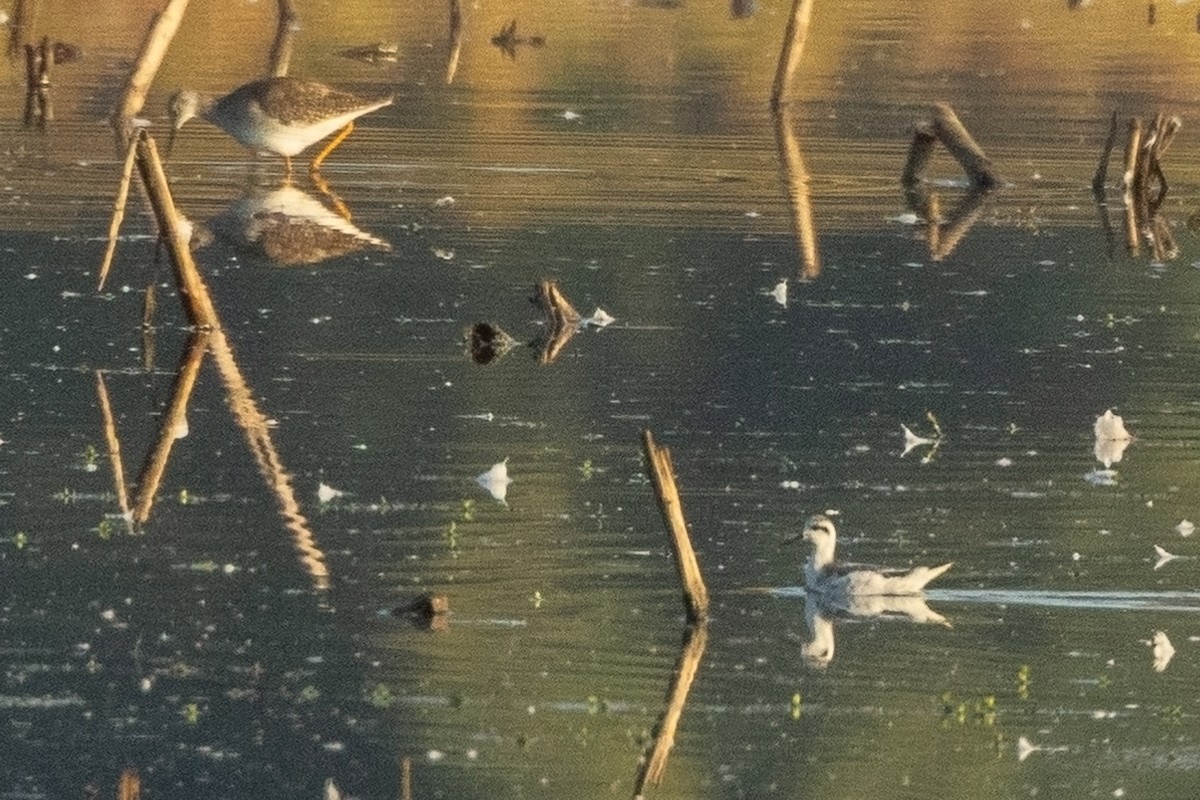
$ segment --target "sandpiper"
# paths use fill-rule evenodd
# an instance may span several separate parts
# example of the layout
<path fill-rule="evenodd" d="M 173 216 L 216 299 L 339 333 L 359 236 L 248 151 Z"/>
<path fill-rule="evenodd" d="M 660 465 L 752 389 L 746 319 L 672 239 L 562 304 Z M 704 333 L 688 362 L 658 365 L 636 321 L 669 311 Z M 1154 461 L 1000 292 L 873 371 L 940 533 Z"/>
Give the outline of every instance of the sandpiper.
<path fill-rule="evenodd" d="M 171 97 L 172 141 L 176 132 L 192 117 L 198 116 L 216 125 L 249 148 L 273 152 L 284 157 L 288 176 L 292 172 L 291 157 L 336 131 L 340 131 L 310 163 L 310 172 L 318 172 L 321 162 L 351 133 L 356 118 L 393 103 L 394 95 L 366 98 L 330 87 L 320 82 L 289 77 L 271 77 L 249 82 L 220 98 L 206 97 L 191 89 L 180 90 Z"/>

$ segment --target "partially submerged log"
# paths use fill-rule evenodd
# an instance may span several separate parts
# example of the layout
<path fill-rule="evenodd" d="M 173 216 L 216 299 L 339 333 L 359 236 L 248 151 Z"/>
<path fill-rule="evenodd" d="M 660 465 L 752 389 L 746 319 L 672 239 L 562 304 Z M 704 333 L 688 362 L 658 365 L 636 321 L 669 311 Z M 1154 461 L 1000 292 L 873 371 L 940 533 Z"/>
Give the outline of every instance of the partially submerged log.
<path fill-rule="evenodd" d="M 918 122 L 914 127 L 914 134 L 903 175 L 904 186 L 911 186 L 923 180 L 925 168 L 931 159 L 934 140 L 940 142 L 962 167 L 973 187 L 988 190 L 997 188 L 1002 181 L 982 149 L 970 134 L 950 105 L 946 103 L 936 103 L 932 108 L 932 118 L 928 121 Z"/>

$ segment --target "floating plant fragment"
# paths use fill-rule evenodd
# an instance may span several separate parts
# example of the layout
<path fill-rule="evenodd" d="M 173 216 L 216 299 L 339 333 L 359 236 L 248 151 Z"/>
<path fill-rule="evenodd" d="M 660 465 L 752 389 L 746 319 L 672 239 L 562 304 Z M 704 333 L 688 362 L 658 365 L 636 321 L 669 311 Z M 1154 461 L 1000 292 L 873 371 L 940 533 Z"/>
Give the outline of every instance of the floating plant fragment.
<path fill-rule="evenodd" d="M 1097 417 L 1094 426 L 1095 443 L 1094 448 L 1094 456 L 1107 468 L 1121 461 L 1124 451 L 1133 440 L 1132 435 L 1125 429 L 1123 418 L 1108 409 L 1104 414 Z"/>
<path fill-rule="evenodd" d="M 1156 631 L 1151 642 L 1153 661 L 1153 669 L 1157 672 L 1164 672 L 1176 652 L 1165 632 L 1161 631 Z"/>
<path fill-rule="evenodd" d="M 494 465 L 487 471 L 481 474 L 475 479 L 477 483 L 491 494 L 494 499 L 501 502 L 505 502 L 508 485 L 513 481 L 508 475 L 507 459 Z"/>
<path fill-rule="evenodd" d="M 1170 553 L 1160 546 L 1156 545 L 1154 547 L 1157 559 L 1153 569 L 1157 570 L 1170 561 L 1180 558 L 1180 556 Z"/>
<path fill-rule="evenodd" d="M 323 503 L 328 503 L 333 500 L 344 496 L 345 492 L 334 488 L 323 482 L 319 484 L 317 494 L 319 502 Z"/>
<path fill-rule="evenodd" d="M 926 416 L 932 426 L 934 435 L 930 437 L 924 437 L 914 433 L 911 429 L 902 423 L 902 428 L 905 439 L 905 446 L 901 456 L 903 458 L 916 447 L 927 445 L 932 445 L 931 449 L 922 458 L 921 463 L 929 463 L 935 455 L 941 443 L 943 436 L 938 420 L 932 412 L 926 412 Z"/>
<path fill-rule="evenodd" d="M 591 326 L 599 328 L 603 328 L 613 323 L 616 319 L 601 308 L 597 307 L 591 316 L 583 319 L 579 324 L 581 328 Z"/>
<path fill-rule="evenodd" d="M 1065 746 L 1051 747 L 1041 746 L 1033 744 L 1027 737 L 1021 736 L 1018 740 L 1016 748 L 1017 756 L 1019 762 L 1023 762 L 1034 752 L 1045 752 L 1049 753 L 1060 752 L 1066 752 L 1069 748 Z"/>
<path fill-rule="evenodd" d="M 905 446 L 901 457 L 905 456 L 914 448 L 924 445 L 931 445 L 936 443 L 935 439 L 923 437 L 916 434 L 910 429 L 902 423 L 902 428 L 905 439 Z"/>
<path fill-rule="evenodd" d="M 783 279 L 773 288 L 769 294 L 780 306 L 787 308 L 788 296 L 788 283 L 786 279 Z"/>

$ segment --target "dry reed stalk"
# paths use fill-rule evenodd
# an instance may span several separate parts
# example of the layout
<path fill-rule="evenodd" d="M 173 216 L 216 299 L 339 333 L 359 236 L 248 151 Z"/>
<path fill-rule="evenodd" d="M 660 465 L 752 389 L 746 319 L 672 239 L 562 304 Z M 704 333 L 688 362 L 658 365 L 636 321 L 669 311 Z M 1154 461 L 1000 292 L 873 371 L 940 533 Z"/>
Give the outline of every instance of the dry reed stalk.
<path fill-rule="evenodd" d="M 130 768 L 123 770 L 119 780 L 117 791 L 117 800 L 139 800 L 140 796 L 140 777 L 137 771 Z"/>
<path fill-rule="evenodd" d="M 805 165 L 795 130 L 795 122 L 789 107 L 785 106 L 778 111 L 775 118 L 777 141 L 789 204 L 792 214 L 793 229 L 800 249 L 802 277 L 809 280 L 817 278 L 821 271 L 821 266 L 811 198 L 810 176 Z"/>
<path fill-rule="evenodd" d="M 288 74 L 290 66 L 290 61 L 293 51 L 294 35 L 297 28 L 299 17 L 292 0 L 278 0 L 278 17 L 276 31 L 268 59 L 268 66 L 267 75 L 274 77 L 282 77 Z"/>
<path fill-rule="evenodd" d="M 538 357 L 541 364 L 548 364 L 555 360 L 576 332 L 581 317 L 553 280 L 543 279 L 535 287 L 531 301 L 542 309 L 546 319 L 546 331 L 543 337 L 539 337 L 540 345 Z"/>
<path fill-rule="evenodd" d="M 130 519 L 130 503 L 125 479 L 119 439 L 116 426 L 115 417 L 112 411 L 109 395 L 102 372 L 97 370 L 96 374 L 97 382 L 97 395 L 102 417 L 104 434 L 114 475 L 114 481 L 119 507 L 123 515 Z"/>
<path fill-rule="evenodd" d="M 138 491 L 132 521 L 137 525 L 143 525 L 148 521 L 174 444 L 187 425 L 187 408 L 209 341 L 209 332 L 201 332 L 192 334 L 173 383 L 171 399 L 163 416 L 155 446 L 146 459 L 138 480 Z"/>
<path fill-rule="evenodd" d="M 450 49 L 445 80 L 448 85 L 452 83 L 456 74 L 459 62 L 463 40 L 462 9 L 460 0 L 449 0 L 449 19 Z"/>
<path fill-rule="evenodd" d="M 161 236 L 166 241 L 174 269 L 177 286 L 191 324 L 200 330 L 217 326 L 217 314 L 206 286 L 194 262 L 189 246 L 189 238 L 176 210 L 165 174 L 153 139 L 143 132 L 137 138 L 138 168 L 155 214 Z"/>
<path fill-rule="evenodd" d="M 689 535 L 674 475 L 674 471 L 669 449 L 656 444 L 650 430 L 644 430 L 643 435 L 644 451 L 664 524 L 669 534 L 684 595 L 684 600 L 689 622 L 695 624 L 704 622 L 707 618 L 709 597 Z"/>
<path fill-rule="evenodd" d="M 146 96 L 173 37 L 178 29 L 189 0 L 169 0 L 163 10 L 155 15 L 143 41 L 134 67 L 128 78 L 113 116 L 114 125 L 123 143 L 130 135 L 130 124 L 133 118 L 144 106 Z"/>
<path fill-rule="evenodd" d="M 1132 116 L 1128 121 L 1126 142 L 1124 154 L 1124 172 L 1122 180 L 1122 187 L 1126 195 L 1128 205 L 1129 194 L 1135 182 L 1138 164 L 1143 129 L 1141 119 Z"/>
<path fill-rule="evenodd" d="M 1118 113 L 1114 111 L 1111 117 L 1108 135 L 1095 173 L 1092 182 L 1092 191 L 1098 202 L 1102 202 L 1104 197 L 1104 186 L 1111 154 L 1115 146 L 1119 131 Z"/>
<path fill-rule="evenodd" d="M 675 741 L 676 732 L 692 684 L 698 670 L 707 641 L 707 625 L 689 626 L 686 641 L 676 667 L 667 705 L 662 718 L 656 729 L 654 742 L 650 754 L 645 760 L 635 780 L 634 795 L 636 800 L 644 797 L 644 790 L 647 783 L 656 785 L 661 782 L 669 755 Z"/>
<path fill-rule="evenodd" d="M 99 272 L 97 291 L 102 291 L 114 257 L 120 228 L 124 218 L 132 175 L 133 168 L 137 153 L 136 140 L 132 138 L 128 144 L 117 194 L 114 201 L 108 234 L 108 239 L 106 249 Z"/>
<path fill-rule="evenodd" d="M 973 184 L 981 188 L 991 189 L 1000 185 L 1000 180 L 982 149 L 974 140 L 950 105 L 946 103 L 936 103 L 933 108 L 933 128 L 939 139 L 964 170 Z"/>
<path fill-rule="evenodd" d="M 814 0 L 794 0 L 791 14 L 788 23 L 773 85 L 771 100 L 771 108 L 777 110 L 791 99 L 794 75 L 803 54 L 811 21 L 812 8 Z"/>
<path fill-rule="evenodd" d="M 931 122 L 921 121 L 913 125 L 913 138 L 911 142 L 902 176 L 902 182 L 906 187 L 915 185 L 921 181 L 928 164 L 932 157 L 938 136 Z"/>

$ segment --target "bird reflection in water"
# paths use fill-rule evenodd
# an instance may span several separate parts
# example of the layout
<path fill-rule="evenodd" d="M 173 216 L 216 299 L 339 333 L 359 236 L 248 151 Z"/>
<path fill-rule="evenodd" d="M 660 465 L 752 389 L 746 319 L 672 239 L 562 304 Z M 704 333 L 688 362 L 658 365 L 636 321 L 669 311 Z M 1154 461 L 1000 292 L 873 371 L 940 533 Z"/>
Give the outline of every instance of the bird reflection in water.
<path fill-rule="evenodd" d="M 805 602 L 805 617 L 809 639 L 801 645 L 801 656 L 806 666 L 816 669 L 825 669 L 833 660 L 835 649 L 834 621 L 883 619 L 920 624 L 935 624 L 952 627 L 946 618 L 928 606 L 922 596 L 855 596 L 840 598 L 835 602 L 823 595 L 807 592 Z"/>
<path fill-rule="evenodd" d="M 287 182 L 277 189 L 253 188 L 209 223 L 215 233 L 238 248 L 282 266 L 309 265 L 368 248 L 383 251 L 392 250 L 389 242 L 359 228 L 351 222 L 343 204 L 334 196 L 332 209 L 316 197 Z"/>

